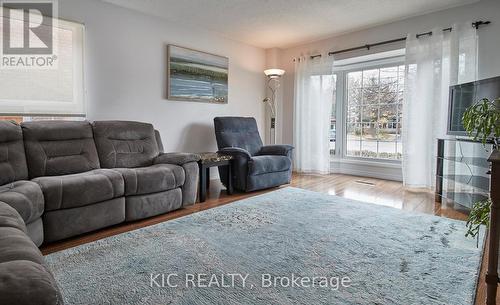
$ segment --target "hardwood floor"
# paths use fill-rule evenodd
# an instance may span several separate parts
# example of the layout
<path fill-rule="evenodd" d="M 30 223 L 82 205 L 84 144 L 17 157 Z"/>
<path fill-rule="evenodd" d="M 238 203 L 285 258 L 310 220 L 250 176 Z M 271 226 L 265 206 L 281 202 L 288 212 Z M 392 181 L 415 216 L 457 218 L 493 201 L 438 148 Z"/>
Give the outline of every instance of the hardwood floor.
<path fill-rule="evenodd" d="M 408 211 L 414 211 L 462 220 L 467 219 L 467 212 L 459 207 L 449 203 L 436 203 L 433 192 L 406 190 L 400 182 L 336 174 L 326 175 L 315 175 L 293 174 L 291 186 L 338 196 L 392 207 Z M 226 195 L 224 188 L 219 181 L 211 181 L 211 183 L 206 202 L 196 204 L 190 207 L 159 216 L 131 223 L 118 225 L 82 236 L 43 246 L 41 250 L 44 255 L 114 235 L 141 228 L 226 204 L 235 201 L 271 191 L 275 189 L 250 193 L 250 194 L 237 193 L 230 196 Z M 484 255 L 476 299 L 476 305 L 484 304 L 486 286 L 483 281 L 486 267 L 487 255 Z M 500 297 L 496 297 L 499 305 Z"/>

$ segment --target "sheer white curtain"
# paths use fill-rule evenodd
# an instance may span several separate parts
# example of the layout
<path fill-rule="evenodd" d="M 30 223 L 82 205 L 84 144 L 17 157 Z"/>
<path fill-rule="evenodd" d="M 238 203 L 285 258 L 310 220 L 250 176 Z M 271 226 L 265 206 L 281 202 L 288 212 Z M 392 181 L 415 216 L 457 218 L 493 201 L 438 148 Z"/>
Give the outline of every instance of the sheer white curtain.
<path fill-rule="evenodd" d="M 309 56 L 296 59 L 295 64 L 295 87 L 294 110 L 294 170 L 299 172 L 312 173 L 329 173 L 330 169 L 329 138 L 330 118 L 332 109 L 333 93 L 334 91 L 333 60 L 332 56 L 324 56 L 312 59 Z"/>
<path fill-rule="evenodd" d="M 440 29 L 433 29 L 432 35 L 416 38 L 416 34 L 409 34 L 406 43 L 406 72 L 405 99 L 403 109 L 403 178 L 405 186 L 430 188 L 434 186 L 436 146 L 436 138 L 445 136 L 447 121 L 449 86 L 475 80 L 477 76 L 477 33 L 470 23 L 453 25 L 451 32 L 444 32 Z"/>

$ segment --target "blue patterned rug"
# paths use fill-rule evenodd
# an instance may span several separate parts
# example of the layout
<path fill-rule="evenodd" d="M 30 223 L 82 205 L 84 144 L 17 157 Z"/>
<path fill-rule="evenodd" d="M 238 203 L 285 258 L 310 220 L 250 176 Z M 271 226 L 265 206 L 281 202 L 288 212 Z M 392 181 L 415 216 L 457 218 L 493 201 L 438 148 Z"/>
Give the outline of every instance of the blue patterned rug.
<path fill-rule="evenodd" d="M 454 305 L 473 304 L 481 257 L 482 242 L 478 250 L 475 240 L 464 238 L 466 223 L 429 215 L 417 214 L 289 187 L 156 225 L 101 240 L 49 255 L 45 257 L 60 286 L 67 304 L 183 304 L 187 305 L 200 304 L 396 304 L 401 305 L 450 304 Z"/>

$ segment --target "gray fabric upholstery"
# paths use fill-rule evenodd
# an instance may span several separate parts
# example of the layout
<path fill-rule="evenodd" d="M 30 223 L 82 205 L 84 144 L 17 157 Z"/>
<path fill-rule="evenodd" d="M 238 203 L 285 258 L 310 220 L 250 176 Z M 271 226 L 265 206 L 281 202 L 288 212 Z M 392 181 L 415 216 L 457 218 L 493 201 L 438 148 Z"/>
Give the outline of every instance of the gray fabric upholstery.
<path fill-rule="evenodd" d="M 194 203 L 196 199 L 199 155 L 181 153 L 159 154 L 164 151 L 160 135 L 150 124 L 118 121 L 95 122 L 93 126 L 89 122 L 45 121 L 28 122 L 21 125 L 0 121 L 0 304 L 14 305 L 37 304 L 46 305 L 63 304 L 61 295 L 53 276 L 44 266 L 44 259 L 37 247 L 43 243 L 57 241 L 127 221 L 132 221 L 165 213 Z"/>
<path fill-rule="evenodd" d="M 3 227 L 8 227 L 15 228 L 21 231 L 26 232 L 27 230 L 24 222 L 17 211 L 12 207 L 6 203 L 2 202 L 0 202 L 0 228 Z"/>
<path fill-rule="evenodd" d="M 1 121 L 0 127 L 0 183 L 0 198 L 15 209 L 24 220 L 26 234 L 38 245 L 45 241 L 51 242 L 125 221 L 125 197 L 135 196 L 131 201 L 140 203 L 134 207 L 131 218 L 147 217 L 185 205 L 194 204 L 197 195 L 198 171 L 197 163 L 199 156 L 195 154 L 178 153 L 160 154 L 163 150 L 160 133 L 147 123 L 123 121 L 98 121 L 93 123 L 73 121 L 41 121 L 25 122 L 20 126 L 14 123 Z M 171 194 L 181 193 L 180 197 L 165 194 L 171 190 L 177 190 Z"/>
<path fill-rule="evenodd" d="M 274 172 L 288 171 L 291 166 L 291 159 L 285 156 L 277 156 L 273 155 L 269 156 L 263 156 L 258 156 L 252 157 L 248 163 L 249 169 L 249 175 L 253 176 L 258 175 Z"/>
<path fill-rule="evenodd" d="M 154 159 L 154 164 L 170 164 L 183 165 L 190 162 L 196 162 L 200 160 L 200 155 L 196 154 L 188 153 L 163 153 Z"/>
<path fill-rule="evenodd" d="M 238 147 L 247 151 L 252 155 L 258 153 L 263 145 L 257 126 L 255 119 L 248 117 L 216 117 L 214 121 L 216 138 L 219 149 L 227 147 Z"/>
<path fill-rule="evenodd" d="M 164 147 L 161 139 L 161 135 L 159 131 L 155 129 L 155 138 L 158 146 L 159 154 L 164 153 Z"/>
<path fill-rule="evenodd" d="M 177 209 L 182 206 L 182 193 L 180 189 L 176 188 L 168 191 L 144 195 L 130 196 L 126 197 L 126 221 L 132 221 L 147 218 L 169 212 Z"/>
<path fill-rule="evenodd" d="M 45 211 L 49 211 L 79 207 L 104 201 L 123 196 L 124 194 L 124 181 L 122 176 L 119 172 L 108 169 L 98 169 L 82 173 L 59 176 L 52 176 L 35 178 L 33 181 L 39 184 L 43 192 L 45 200 Z"/>
<path fill-rule="evenodd" d="M 5 305 L 29 305 L 33 304 L 48 305 L 63 305 L 63 300 L 56 282 L 51 273 L 45 267 L 45 263 L 42 255 L 36 245 L 30 240 L 26 234 L 26 228 L 23 221 L 17 211 L 6 203 L 0 202 L 0 304 Z"/>
<path fill-rule="evenodd" d="M 113 225 L 123 222 L 125 219 L 125 198 L 121 197 L 110 200 L 82 207 L 69 209 L 65 209 L 45 212 L 43 216 L 43 220 L 45 237 L 45 242 L 51 242 L 75 236 Z"/>
<path fill-rule="evenodd" d="M 189 162 L 191 163 L 186 163 L 182 165 L 185 172 L 185 183 L 181 186 L 182 192 L 182 206 L 184 207 L 189 206 L 195 204 L 197 196 L 198 185 L 199 175 L 199 168 L 197 162 Z"/>
<path fill-rule="evenodd" d="M 257 155 L 277 155 L 286 156 L 290 158 L 292 157 L 291 155 L 294 147 L 290 145 L 266 145 L 268 146 L 263 146 Z"/>
<path fill-rule="evenodd" d="M 240 158 L 245 159 L 249 161 L 252 156 L 250 152 L 244 149 L 237 147 L 222 147 L 224 148 L 220 148 L 219 151 L 221 153 L 230 155 L 236 158 Z"/>
<path fill-rule="evenodd" d="M 51 273 L 42 265 L 37 263 L 21 260 L 15 260 L 0 264 L 0 304 L 5 305 L 62 305 L 63 301 L 62 296 L 55 280 Z"/>
<path fill-rule="evenodd" d="M 35 245 L 40 246 L 44 241 L 44 236 L 43 223 L 42 218 L 39 218 L 34 221 L 28 224 L 26 224 L 27 234 L 33 242 Z"/>
<path fill-rule="evenodd" d="M 291 156 L 293 147 L 289 145 L 277 145 L 263 146 L 258 130 L 255 119 L 242 117 L 219 117 L 214 119 L 215 131 L 219 152 L 233 156 L 232 167 L 232 172 L 231 174 L 234 188 L 243 191 L 251 191 L 278 186 L 282 184 L 289 183 L 291 179 Z M 227 172 L 225 168 L 219 168 L 219 174 L 224 185 L 228 182 Z"/>
<path fill-rule="evenodd" d="M 171 164 L 159 164 L 140 168 L 119 168 L 113 169 L 122 174 L 125 182 L 125 196 L 133 195 L 150 194 L 170 190 L 182 186 L 185 181 L 185 176 L 184 169 L 179 166 Z"/>
<path fill-rule="evenodd" d="M 30 181 L 17 181 L 1 186 L 0 187 L 0 200 L 12 206 L 21 216 L 25 223 L 30 223 L 40 218 L 44 210 L 44 199 L 43 194 L 38 184 Z"/>
<path fill-rule="evenodd" d="M 291 179 L 291 175 L 290 171 L 283 171 L 281 172 L 274 172 L 253 176 L 249 176 L 247 180 L 246 190 L 247 192 L 259 190 L 267 188 L 276 187 L 281 185 L 290 183 Z"/>
<path fill-rule="evenodd" d="M 251 159 L 251 156 L 249 152 L 243 149 L 234 147 L 227 147 L 219 150 L 219 153 L 226 154 L 233 156 L 232 167 L 232 173 L 233 185 L 235 189 L 245 191 L 246 189 L 246 179 L 248 175 L 248 163 Z M 219 175 L 223 184 L 227 186 L 228 177 L 226 168 L 219 167 Z"/>
<path fill-rule="evenodd" d="M 28 171 L 23 142 L 23 134 L 20 126 L 13 122 L 5 121 L 0 121 L 0 185 L 6 184 L 17 180 L 28 179 Z"/>
<path fill-rule="evenodd" d="M 16 228 L 10 227 L 0 227 L 0 263 L 16 260 L 24 260 L 34 262 L 40 264 L 44 263 L 43 257 L 40 255 L 40 251 L 26 234 L 26 233 Z"/>
<path fill-rule="evenodd" d="M 146 123 L 126 121 L 97 121 L 93 123 L 94 135 L 97 148 L 102 168 L 131 168 L 148 166 L 153 164 L 153 159 L 159 155 L 159 148 L 156 140 L 155 131 L 152 125 Z"/>
<path fill-rule="evenodd" d="M 89 122 L 69 121 L 35 121 L 22 123 L 23 134 L 30 179 L 42 176 L 54 176 L 71 174 L 83 172 L 99 168 L 99 161 L 93 137 L 92 129 Z"/>

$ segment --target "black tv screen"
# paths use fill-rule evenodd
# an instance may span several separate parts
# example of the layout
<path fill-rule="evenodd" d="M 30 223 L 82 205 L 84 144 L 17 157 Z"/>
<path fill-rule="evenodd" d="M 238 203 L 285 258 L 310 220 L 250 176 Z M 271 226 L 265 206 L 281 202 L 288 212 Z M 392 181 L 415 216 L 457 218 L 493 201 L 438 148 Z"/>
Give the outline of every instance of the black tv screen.
<path fill-rule="evenodd" d="M 480 100 L 484 98 L 495 99 L 500 97 L 500 77 L 494 77 L 496 78 L 491 78 L 453 86 L 450 87 L 448 122 L 448 135 L 465 136 L 467 135 L 462 124 L 462 116 L 466 109 Z"/>

